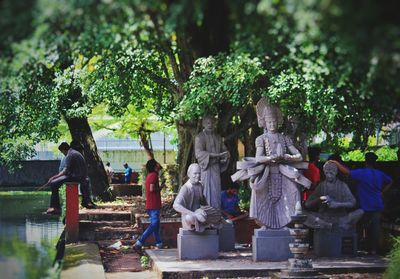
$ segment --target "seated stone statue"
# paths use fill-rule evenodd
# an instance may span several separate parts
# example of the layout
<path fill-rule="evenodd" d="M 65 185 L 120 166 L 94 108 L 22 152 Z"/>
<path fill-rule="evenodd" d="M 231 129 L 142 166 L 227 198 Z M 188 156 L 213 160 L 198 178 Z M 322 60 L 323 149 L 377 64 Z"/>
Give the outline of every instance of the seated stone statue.
<path fill-rule="evenodd" d="M 200 183 L 201 171 L 199 164 L 191 164 L 188 169 L 188 175 L 189 179 L 181 188 L 174 202 L 173 208 L 182 214 L 182 229 L 191 230 L 201 232 L 208 228 L 220 228 L 222 224 L 223 220 L 220 210 L 207 205 L 203 192 L 203 185 Z"/>
<path fill-rule="evenodd" d="M 326 178 L 317 187 L 315 191 L 308 199 L 305 203 L 305 208 L 314 208 L 317 204 L 318 208 L 318 212 L 306 212 L 308 217 L 305 223 L 308 226 L 314 228 L 326 228 L 331 229 L 335 226 L 346 230 L 352 228 L 362 216 L 364 212 L 361 208 L 350 212 L 346 210 L 355 207 L 356 201 L 350 190 L 346 184 L 337 178 L 338 169 L 334 163 L 329 162 L 324 165 L 323 170 Z"/>

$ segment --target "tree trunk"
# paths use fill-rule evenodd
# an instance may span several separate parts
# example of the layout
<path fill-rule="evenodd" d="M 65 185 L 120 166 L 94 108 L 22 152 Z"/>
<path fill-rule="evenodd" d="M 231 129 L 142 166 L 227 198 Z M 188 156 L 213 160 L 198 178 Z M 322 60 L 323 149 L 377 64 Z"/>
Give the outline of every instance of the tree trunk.
<path fill-rule="evenodd" d="M 177 123 L 178 137 L 178 148 L 177 163 L 179 167 L 178 176 L 178 182 L 179 188 L 187 179 L 187 170 L 190 164 L 195 162 L 194 145 L 194 139 L 196 135 L 196 131 L 197 131 L 195 123 Z"/>
<path fill-rule="evenodd" d="M 260 128 L 256 125 L 252 125 L 244 134 L 244 138 L 243 142 L 244 146 L 244 152 L 246 157 L 255 157 L 256 152 L 255 143 L 256 137 L 262 134 L 262 129 Z"/>
<path fill-rule="evenodd" d="M 92 134 L 87 118 L 72 118 L 66 120 L 71 134 L 72 140 L 76 141 L 82 145 L 83 149 L 83 155 L 84 155 L 88 170 L 88 175 L 90 179 L 92 192 L 94 196 L 99 198 L 103 201 L 109 201 L 113 200 L 113 196 L 109 190 L 109 186 L 107 177 L 103 163 L 101 159 L 98 154 L 97 147 Z"/>

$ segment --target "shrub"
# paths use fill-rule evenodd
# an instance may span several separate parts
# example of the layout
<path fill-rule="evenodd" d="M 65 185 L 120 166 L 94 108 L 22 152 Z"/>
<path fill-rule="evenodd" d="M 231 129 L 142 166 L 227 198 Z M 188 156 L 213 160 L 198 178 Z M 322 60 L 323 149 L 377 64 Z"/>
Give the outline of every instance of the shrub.
<path fill-rule="evenodd" d="M 383 277 L 385 279 L 395 279 L 400 278 L 400 237 L 397 237 L 393 239 L 394 243 L 394 246 L 390 253 L 389 259 L 390 259 L 389 265 Z"/>

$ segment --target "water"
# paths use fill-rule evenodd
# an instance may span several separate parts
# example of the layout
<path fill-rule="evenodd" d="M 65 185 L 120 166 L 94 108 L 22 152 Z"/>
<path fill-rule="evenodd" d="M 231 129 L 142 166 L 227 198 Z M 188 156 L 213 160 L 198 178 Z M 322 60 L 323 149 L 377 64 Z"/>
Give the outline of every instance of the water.
<path fill-rule="evenodd" d="M 48 208 L 50 198 L 50 194 L 46 192 L 0 192 L 0 278 L 5 279 L 12 278 L 21 279 L 52 278 L 49 273 L 56 253 L 55 245 L 63 229 L 63 225 L 57 216 L 50 216 L 41 214 Z"/>

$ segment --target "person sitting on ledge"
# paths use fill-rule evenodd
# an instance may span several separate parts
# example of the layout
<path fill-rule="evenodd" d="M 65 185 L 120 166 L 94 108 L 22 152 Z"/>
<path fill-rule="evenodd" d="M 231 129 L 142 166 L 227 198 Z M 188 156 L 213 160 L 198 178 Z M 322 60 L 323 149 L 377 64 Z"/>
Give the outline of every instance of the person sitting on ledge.
<path fill-rule="evenodd" d="M 65 142 L 62 142 L 59 147 L 59 149 L 65 156 L 65 164 L 63 169 L 57 174 L 53 176 L 48 180 L 48 184 L 52 192 L 51 197 L 50 206 L 46 212 L 46 214 L 57 214 L 57 215 L 61 213 L 61 209 L 59 197 L 59 188 L 66 182 L 76 182 L 80 184 L 80 189 L 83 197 L 82 202 L 82 206 L 91 209 L 96 208 L 92 201 L 90 196 L 89 181 L 87 175 L 87 168 L 85 160 L 82 154 Z"/>
<path fill-rule="evenodd" d="M 352 228 L 362 216 L 364 212 L 361 208 L 348 213 L 346 209 L 354 208 L 356 204 L 356 200 L 347 185 L 342 181 L 337 178 L 338 168 L 334 163 L 328 161 L 324 166 L 323 169 L 326 179 L 320 183 L 305 203 L 305 208 L 312 208 L 317 205 L 319 209 L 318 212 L 306 212 L 308 217 L 305 223 L 308 226 L 314 228 L 324 228 L 331 229 L 335 226 L 345 230 Z"/>
<path fill-rule="evenodd" d="M 227 190 L 221 192 L 221 209 L 223 216 L 233 222 L 243 219 L 249 216 L 247 212 L 242 212 L 240 209 L 239 205 L 240 199 L 237 193 L 238 189 L 238 184 L 234 183 L 230 184 Z"/>

